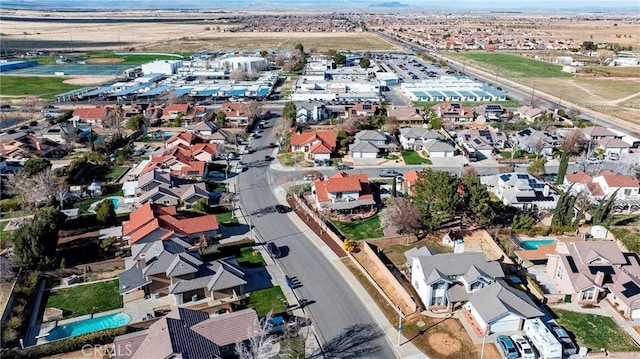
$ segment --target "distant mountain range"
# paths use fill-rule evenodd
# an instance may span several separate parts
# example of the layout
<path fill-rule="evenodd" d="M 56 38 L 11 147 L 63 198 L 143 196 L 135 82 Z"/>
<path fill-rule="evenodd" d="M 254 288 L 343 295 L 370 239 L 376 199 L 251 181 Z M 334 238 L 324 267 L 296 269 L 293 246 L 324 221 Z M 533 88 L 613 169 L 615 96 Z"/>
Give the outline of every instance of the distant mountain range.
<path fill-rule="evenodd" d="M 534 1 L 524 0 L 494 0 L 490 2 L 475 0 L 462 0 L 451 2 L 445 2 L 433 0 L 405 0 L 405 2 L 393 1 L 379 3 L 361 0 L 300 0 L 293 2 L 286 0 L 237 0 L 233 1 L 193 0 L 114 0 L 110 1 L 98 0 L 1 0 L 0 8 L 5 9 L 48 9 L 67 10 L 71 11 L 85 9 L 130 10 L 150 9 L 157 10 L 165 9 L 180 10 L 253 10 L 270 9 L 293 10 L 313 10 L 326 11 L 330 9 L 337 12 L 352 9 L 377 8 L 391 8 L 415 10 L 441 10 L 474 11 L 496 10 L 511 11 L 548 10 L 579 12 L 611 12 L 615 11 L 634 12 L 640 12 L 640 3 L 636 0 L 538 0 Z"/>

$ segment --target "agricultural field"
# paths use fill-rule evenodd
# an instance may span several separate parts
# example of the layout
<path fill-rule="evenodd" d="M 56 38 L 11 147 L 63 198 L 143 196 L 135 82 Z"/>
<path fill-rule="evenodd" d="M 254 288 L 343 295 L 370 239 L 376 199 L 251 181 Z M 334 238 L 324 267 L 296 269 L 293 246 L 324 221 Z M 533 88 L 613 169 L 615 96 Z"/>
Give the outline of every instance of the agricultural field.
<path fill-rule="evenodd" d="M 265 50 L 270 49 L 279 50 L 292 49 L 299 43 L 303 44 L 306 51 L 325 51 L 332 49 L 339 51 L 359 51 L 392 50 L 394 46 L 373 34 L 365 33 L 216 33 L 215 35 L 177 39 L 144 46 L 144 51 L 166 51 L 191 52 L 203 49 L 212 50 Z"/>
<path fill-rule="evenodd" d="M 539 78 L 572 77 L 572 74 L 562 72 L 562 66 L 537 60 L 531 59 L 521 56 L 509 54 L 493 53 L 463 53 L 465 54 L 447 55 L 448 57 L 452 57 L 463 63 L 476 67 L 480 67 L 498 75 L 499 77 L 514 78 Z"/>
<path fill-rule="evenodd" d="M 0 93 L 2 97 L 18 97 L 37 96 L 46 99 L 54 99 L 56 95 L 62 93 L 83 87 L 76 85 L 72 85 L 65 83 L 68 78 L 58 77 L 17 76 L 3 75 L 0 78 Z"/>

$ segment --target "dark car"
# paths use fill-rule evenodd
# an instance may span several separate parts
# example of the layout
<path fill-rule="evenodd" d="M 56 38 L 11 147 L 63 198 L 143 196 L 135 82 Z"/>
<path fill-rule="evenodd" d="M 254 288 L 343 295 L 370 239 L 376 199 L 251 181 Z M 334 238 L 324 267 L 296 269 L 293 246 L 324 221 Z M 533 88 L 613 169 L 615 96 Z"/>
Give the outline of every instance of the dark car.
<path fill-rule="evenodd" d="M 344 170 L 349 170 L 350 168 L 350 166 L 346 164 L 338 164 L 336 167 L 336 169 L 341 171 Z"/>
<path fill-rule="evenodd" d="M 279 204 L 275 206 L 276 211 L 279 213 L 287 213 L 291 211 L 291 208 L 287 206 Z"/>
<path fill-rule="evenodd" d="M 268 242 L 266 248 L 267 251 L 272 258 L 277 258 L 281 257 L 282 254 L 279 248 L 272 242 Z"/>
<path fill-rule="evenodd" d="M 267 155 L 266 157 L 265 155 L 265 161 L 272 161 L 274 158 L 271 156 Z"/>

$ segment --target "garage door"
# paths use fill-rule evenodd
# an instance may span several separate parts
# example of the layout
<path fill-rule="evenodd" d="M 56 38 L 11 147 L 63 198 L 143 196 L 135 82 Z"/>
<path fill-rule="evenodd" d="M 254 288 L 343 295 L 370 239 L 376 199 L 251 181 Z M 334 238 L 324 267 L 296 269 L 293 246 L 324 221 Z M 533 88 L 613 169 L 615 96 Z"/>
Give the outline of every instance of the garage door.
<path fill-rule="evenodd" d="M 515 319 L 509 320 L 505 319 L 491 324 L 491 331 L 495 333 L 499 333 L 511 331 L 515 331 L 519 330 L 520 323 L 520 319 Z"/>
<path fill-rule="evenodd" d="M 640 309 L 632 309 L 630 315 L 631 315 L 631 319 L 640 319 Z"/>

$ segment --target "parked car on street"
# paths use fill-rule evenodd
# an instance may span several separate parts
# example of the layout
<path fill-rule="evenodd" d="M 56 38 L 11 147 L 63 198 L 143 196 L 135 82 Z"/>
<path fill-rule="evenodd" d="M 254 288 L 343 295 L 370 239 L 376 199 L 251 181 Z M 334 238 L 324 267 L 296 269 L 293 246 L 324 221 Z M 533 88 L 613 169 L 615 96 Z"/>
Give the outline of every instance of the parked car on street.
<path fill-rule="evenodd" d="M 281 257 L 281 252 L 279 248 L 272 242 L 268 242 L 266 248 L 267 251 L 272 258 L 277 258 Z"/>
<path fill-rule="evenodd" d="M 515 359 L 519 358 L 519 353 L 513 341 L 508 336 L 504 335 L 498 335 L 496 342 L 498 346 L 504 355 L 508 359 Z"/>
<path fill-rule="evenodd" d="M 391 169 L 381 169 L 379 172 L 379 176 L 382 177 L 395 177 L 399 175 L 401 175 L 398 171 Z"/>
<path fill-rule="evenodd" d="M 599 164 L 603 163 L 603 160 L 598 158 L 592 157 L 590 159 L 589 157 L 586 161 L 587 164 Z"/>
<path fill-rule="evenodd" d="M 528 341 L 521 335 L 512 335 L 511 338 L 512 339 L 521 355 L 522 359 L 535 359 L 535 353 L 532 348 Z"/>
<path fill-rule="evenodd" d="M 341 171 L 344 170 L 348 170 L 352 168 L 349 165 L 341 163 L 336 166 L 336 169 Z"/>
<path fill-rule="evenodd" d="M 303 175 L 303 180 L 310 181 L 311 181 L 315 180 L 317 176 L 313 174 L 308 174 L 304 176 Z"/>
<path fill-rule="evenodd" d="M 287 213 L 291 211 L 291 207 L 280 204 L 277 204 L 275 207 L 276 211 L 279 213 Z"/>

